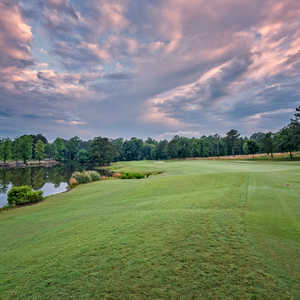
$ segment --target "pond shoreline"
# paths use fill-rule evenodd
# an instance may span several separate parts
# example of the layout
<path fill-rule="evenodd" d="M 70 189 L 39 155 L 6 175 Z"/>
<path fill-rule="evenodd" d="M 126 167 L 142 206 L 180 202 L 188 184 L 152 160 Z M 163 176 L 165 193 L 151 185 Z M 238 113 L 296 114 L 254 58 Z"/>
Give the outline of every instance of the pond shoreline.
<path fill-rule="evenodd" d="M 35 190 L 43 190 L 43 196 L 46 196 L 66 191 L 70 177 L 76 168 L 72 165 L 68 165 L 51 161 L 47 161 L 39 165 L 38 163 L 32 164 L 32 163 L 25 167 L 20 167 L 16 168 L 12 167 L 8 167 L 0 168 L 0 208 L 7 205 L 7 195 L 10 189 L 14 186 L 31 186 Z"/>
<path fill-rule="evenodd" d="M 40 162 L 38 161 L 28 161 L 27 164 L 24 164 L 24 163 L 20 161 L 8 162 L 6 163 L 0 162 L 0 169 L 20 168 L 25 168 L 38 166 L 47 167 L 51 167 L 56 165 L 60 163 L 59 162 L 55 160 L 41 160 Z"/>
<path fill-rule="evenodd" d="M 22 208 L 39 204 L 44 202 L 45 201 L 49 200 L 49 198 L 53 196 L 70 192 L 71 190 L 75 188 L 75 187 L 71 189 L 69 187 L 67 190 L 53 194 L 49 195 L 43 197 L 42 201 L 41 201 L 34 203 L 27 203 L 22 205 L 14 206 L 10 206 L 6 205 L 2 207 L 0 207 L 0 213 L 10 211 L 13 209 L 17 209 Z"/>

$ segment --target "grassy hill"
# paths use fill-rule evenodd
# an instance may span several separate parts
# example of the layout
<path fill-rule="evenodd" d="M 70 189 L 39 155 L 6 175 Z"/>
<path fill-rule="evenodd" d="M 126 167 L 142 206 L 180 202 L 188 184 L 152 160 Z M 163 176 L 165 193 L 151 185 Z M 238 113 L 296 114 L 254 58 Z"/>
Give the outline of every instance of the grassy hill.
<path fill-rule="evenodd" d="M 52 196 L 42 203 L 0 213 L 0 299 L 170 299 L 300 299 L 300 162 L 210 161 L 200 161 L 138 162 L 117 163 L 112 167 L 116 171 L 163 171 L 163 174 L 140 180 L 111 180 L 82 185 L 67 193 Z"/>

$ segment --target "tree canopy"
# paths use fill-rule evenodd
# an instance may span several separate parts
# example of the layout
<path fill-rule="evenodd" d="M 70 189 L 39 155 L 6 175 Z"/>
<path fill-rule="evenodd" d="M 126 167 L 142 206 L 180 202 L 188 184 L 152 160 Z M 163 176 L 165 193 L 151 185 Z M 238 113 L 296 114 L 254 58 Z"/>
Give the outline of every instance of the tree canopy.
<path fill-rule="evenodd" d="M 103 137 L 96 137 L 92 140 L 86 141 L 81 140 L 77 135 L 68 140 L 58 137 L 51 144 L 42 134 L 32 135 L 24 135 L 13 140 L 6 138 L 0 138 L 0 160 L 4 162 L 11 160 L 22 160 L 25 164 L 30 159 L 40 160 L 44 158 L 53 159 L 60 161 L 78 161 L 82 163 L 92 163 L 102 165 L 108 164 L 113 161 L 148 160 L 155 160 L 194 157 L 204 157 L 247 154 L 266 153 L 272 156 L 274 152 L 289 152 L 292 160 L 294 151 L 300 150 L 300 106 L 299 106 L 289 124 L 277 132 L 255 132 L 249 137 L 242 137 L 237 129 L 232 129 L 223 137 L 217 134 L 213 135 L 189 138 L 177 135 L 170 140 L 162 140 L 158 141 L 152 138 L 147 138 L 145 141 L 136 137 L 126 140 L 122 138 L 110 139 Z"/>

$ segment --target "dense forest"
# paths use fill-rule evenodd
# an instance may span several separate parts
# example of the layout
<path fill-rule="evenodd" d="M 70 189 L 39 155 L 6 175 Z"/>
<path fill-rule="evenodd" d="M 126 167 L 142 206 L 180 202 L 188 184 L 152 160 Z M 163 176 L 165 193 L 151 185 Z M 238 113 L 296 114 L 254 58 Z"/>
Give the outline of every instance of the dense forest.
<path fill-rule="evenodd" d="M 217 134 L 213 135 L 189 138 L 182 136 L 174 136 L 170 141 L 166 140 L 162 140 L 158 141 L 151 138 L 144 140 L 134 137 L 128 140 L 122 138 L 112 139 L 101 137 L 97 137 L 88 141 L 84 141 L 76 136 L 68 140 L 61 138 L 56 138 L 51 144 L 42 134 L 34 135 L 24 135 L 14 139 L 4 138 L 0 140 L 0 161 L 6 162 L 11 161 L 23 161 L 24 165 L 30 160 L 54 159 L 58 161 L 77 161 L 81 163 L 88 163 L 104 165 L 108 164 L 113 161 L 150 160 L 161 160 L 178 158 L 219 156 L 248 154 L 265 153 L 272 156 L 274 152 L 290 152 L 290 159 L 293 159 L 292 152 L 300 150 L 300 105 L 289 124 L 277 132 L 271 133 L 256 132 L 249 137 L 242 137 L 235 128 L 231 130 L 223 137 Z"/>

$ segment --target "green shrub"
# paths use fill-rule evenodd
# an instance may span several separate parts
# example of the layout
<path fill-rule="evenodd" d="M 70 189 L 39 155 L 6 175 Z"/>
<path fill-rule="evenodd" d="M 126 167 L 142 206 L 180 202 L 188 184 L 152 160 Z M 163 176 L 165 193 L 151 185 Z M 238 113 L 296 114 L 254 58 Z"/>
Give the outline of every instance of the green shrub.
<path fill-rule="evenodd" d="M 129 179 L 128 176 L 129 178 L 129 174 L 127 173 L 122 173 L 121 176 L 118 177 L 121 179 Z"/>
<path fill-rule="evenodd" d="M 124 174 L 123 172 L 119 178 L 122 179 L 141 179 L 145 178 L 145 175 L 144 175 L 140 173 L 133 173 L 125 172 Z"/>
<path fill-rule="evenodd" d="M 27 186 L 21 186 L 17 187 L 13 187 L 8 193 L 8 197 L 7 200 L 10 206 L 11 205 L 18 205 L 18 204 L 23 202 L 25 198 L 26 193 L 30 191 L 31 191 L 31 187 Z"/>
<path fill-rule="evenodd" d="M 18 187 L 13 187 L 8 193 L 8 198 L 7 200 L 10 206 L 18 205 L 22 205 L 31 203 L 35 203 L 40 201 L 43 199 L 42 195 L 43 191 L 33 191 L 31 187 L 27 186 L 20 186 Z"/>
<path fill-rule="evenodd" d="M 26 203 L 36 203 L 42 201 L 43 197 L 42 196 L 43 192 L 41 191 L 35 191 L 31 190 L 33 191 L 28 191 L 25 195 Z"/>
<path fill-rule="evenodd" d="M 133 176 L 135 176 L 136 179 L 141 179 L 145 178 L 145 175 L 144 175 L 140 173 L 134 173 Z"/>

